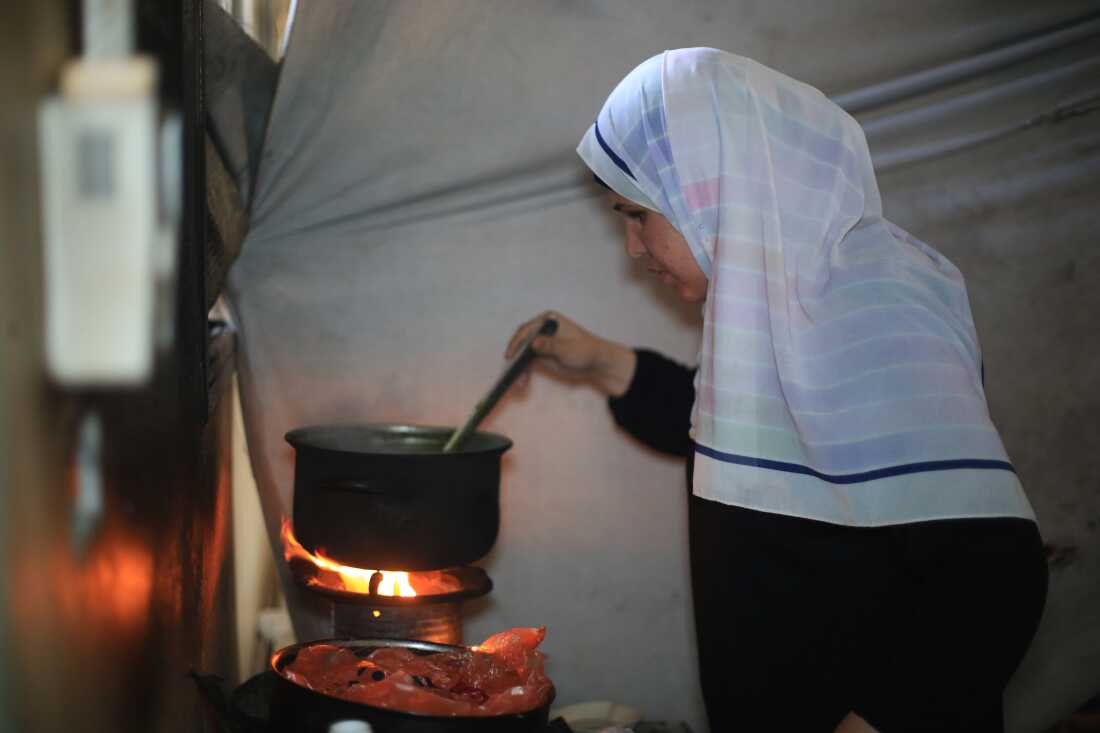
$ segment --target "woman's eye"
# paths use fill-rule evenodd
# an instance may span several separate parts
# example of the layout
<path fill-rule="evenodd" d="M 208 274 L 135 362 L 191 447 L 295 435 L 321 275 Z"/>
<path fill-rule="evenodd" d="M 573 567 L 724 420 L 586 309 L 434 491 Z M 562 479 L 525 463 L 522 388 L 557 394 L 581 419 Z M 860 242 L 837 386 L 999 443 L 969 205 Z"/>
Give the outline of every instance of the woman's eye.
<path fill-rule="evenodd" d="M 648 211 L 643 208 L 629 208 L 617 204 L 611 208 L 616 212 L 625 218 L 643 223 L 647 220 Z"/>

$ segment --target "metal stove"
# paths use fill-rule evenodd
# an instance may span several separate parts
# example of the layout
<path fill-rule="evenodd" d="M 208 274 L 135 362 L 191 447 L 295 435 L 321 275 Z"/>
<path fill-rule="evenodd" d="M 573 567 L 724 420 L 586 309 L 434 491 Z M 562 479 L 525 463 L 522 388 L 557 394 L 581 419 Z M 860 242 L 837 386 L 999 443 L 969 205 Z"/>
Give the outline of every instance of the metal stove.
<path fill-rule="evenodd" d="M 492 582 L 483 569 L 472 565 L 427 573 L 409 572 L 410 583 L 415 587 L 438 587 L 441 592 L 420 593 L 411 597 L 355 592 L 320 583 L 304 563 L 294 562 L 292 568 L 296 581 L 308 590 L 332 600 L 334 635 L 339 638 L 386 638 L 418 640 L 449 644 L 461 644 L 463 640 L 463 604 L 468 600 L 484 596 L 492 590 Z M 423 580 L 417 576 L 431 576 Z"/>

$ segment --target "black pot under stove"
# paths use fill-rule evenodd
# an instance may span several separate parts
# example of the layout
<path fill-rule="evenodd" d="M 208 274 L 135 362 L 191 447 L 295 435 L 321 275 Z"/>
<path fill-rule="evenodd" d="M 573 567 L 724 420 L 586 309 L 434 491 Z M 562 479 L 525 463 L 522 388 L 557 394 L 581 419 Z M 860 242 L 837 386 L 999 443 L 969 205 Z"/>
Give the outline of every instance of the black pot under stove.
<path fill-rule="evenodd" d="M 441 452 L 454 428 L 393 424 L 315 426 L 293 430 L 285 438 L 296 450 L 293 513 L 294 534 L 305 548 L 350 566 L 388 570 L 427 570 L 467 565 L 485 556 L 496 541 L 499 525 L 499 492 L 501 455 L 513 445 L 507 437 L 487 432 L 474 432 L 455 453 Z"/>

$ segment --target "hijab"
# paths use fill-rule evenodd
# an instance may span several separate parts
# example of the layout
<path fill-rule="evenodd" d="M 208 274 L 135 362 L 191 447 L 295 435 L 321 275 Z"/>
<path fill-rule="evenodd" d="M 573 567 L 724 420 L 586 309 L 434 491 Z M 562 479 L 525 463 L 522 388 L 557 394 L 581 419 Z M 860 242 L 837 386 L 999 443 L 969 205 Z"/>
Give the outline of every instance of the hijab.
<path fill-rule="evenodd" d="M 667 51 L 643 62 L 615 88 L 577 149 L 594 174 L 622 197 L 664 216 L 682 234 L 708 281 L 692 416 L 694 494 L 714 501 L 843 524 L 869 526 L 947 517 L 1034 516 L 989 415 L 982 384 L 980 350 L 962 275 L 943 255 L 885 219 L 866 141 L 859 124 L 819 91 L 746 58 L 707 47 Z"/>

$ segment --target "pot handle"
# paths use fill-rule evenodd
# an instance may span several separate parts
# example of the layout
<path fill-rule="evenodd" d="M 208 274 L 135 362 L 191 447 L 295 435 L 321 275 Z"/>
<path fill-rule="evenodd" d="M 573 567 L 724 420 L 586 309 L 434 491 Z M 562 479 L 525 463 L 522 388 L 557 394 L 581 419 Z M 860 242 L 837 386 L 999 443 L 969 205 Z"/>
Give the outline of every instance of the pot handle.
<path fill-rule="evenodd" d="M 373 494 L 380 494 L 385 491 L 381 486 L 374 482 L 361 479 L 337 479 L 333 480 L 321 481 L 317 484 L 318 490 L 323 491 L 348 492 L 360 494 L 364 493 Z"/>

